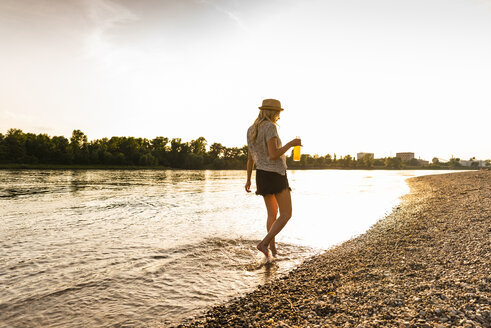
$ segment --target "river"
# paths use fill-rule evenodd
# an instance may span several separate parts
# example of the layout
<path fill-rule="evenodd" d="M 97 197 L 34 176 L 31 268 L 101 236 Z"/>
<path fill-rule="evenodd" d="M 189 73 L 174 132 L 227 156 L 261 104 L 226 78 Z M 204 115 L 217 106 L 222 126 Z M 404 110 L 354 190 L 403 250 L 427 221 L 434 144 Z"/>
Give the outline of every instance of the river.
<path fill-rule="evenodd" d="M 405 178 L 448 171 L 395 171 L 325 170 L 289 171 L 288 176 L 292 189 L 293 217 L 277 238 L 279 255 L 273 263 L 267 263 L 254 247 L 266 232 L 266 211 L 261 197 L 244 191 L 246 171 L 74 170 L 0 170 L 0 327 L 48 327 L 165 326 L 202 312 L 208 307 L 251 290 L 256 286 L 286 273 L 309 257 L 365 231 L 398 204 L 401 196 L 409 191 Z"/>

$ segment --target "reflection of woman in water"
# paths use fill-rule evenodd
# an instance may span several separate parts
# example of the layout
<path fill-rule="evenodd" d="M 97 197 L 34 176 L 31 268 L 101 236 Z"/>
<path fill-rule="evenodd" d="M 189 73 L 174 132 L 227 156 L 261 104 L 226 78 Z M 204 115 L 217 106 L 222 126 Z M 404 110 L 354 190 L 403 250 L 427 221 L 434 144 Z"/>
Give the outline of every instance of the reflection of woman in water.
<path fill-rule="evenodd" d="M 253 125 L 247 131 L 248 152 L 246 192 L 250 192 L 252 170 L 255 163 L 256 166 L 256 194 L 263 196 L 268 214 L 267 221 L 267 234 L 261 242 L 256 247 L 269 258 L 268 245 L 273 255 L 277 254 L 275 242 L 275 236 L 281 231 L 292 215 L 292 209 L 290 189 L 286 173 L 287 166 L 284 153 L 292 147 L 301 145 L 301 139 L 293 139 L 283 146 L 276 129 L 276 124 L 283 110 L 279 101 L 274 99 L 264 99 L 259 114 Z M 280 214 L 277 219 L 278 208 Z"/>

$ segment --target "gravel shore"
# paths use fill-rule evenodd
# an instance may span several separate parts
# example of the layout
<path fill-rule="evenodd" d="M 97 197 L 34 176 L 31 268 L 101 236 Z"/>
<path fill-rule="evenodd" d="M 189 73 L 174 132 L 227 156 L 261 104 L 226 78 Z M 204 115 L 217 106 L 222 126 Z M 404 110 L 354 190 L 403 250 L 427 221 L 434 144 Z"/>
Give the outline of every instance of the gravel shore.
<path fill-rule="evenodd" d="M 491 327 L 490 295 L 491 291 L 491 171 L 473 171 L 469 172 L 420 177 L 408 179 L 411 190 L 392 214 L 381 220 L 365 233 L 306 261 L 287 275 L 270 283 L 259 286 L 255 291 L 212 308 L 203 316 L 186 321 L 177 327 L 418 327 Z"/>

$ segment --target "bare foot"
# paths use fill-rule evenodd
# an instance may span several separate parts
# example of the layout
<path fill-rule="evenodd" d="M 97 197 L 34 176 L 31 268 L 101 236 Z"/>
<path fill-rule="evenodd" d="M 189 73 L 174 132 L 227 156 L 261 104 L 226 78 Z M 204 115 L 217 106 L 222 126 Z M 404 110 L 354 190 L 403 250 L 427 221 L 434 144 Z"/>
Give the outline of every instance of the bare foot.
<path fill-rule="evenodd" d="M 269 254 L 268 248 L 265 246 L 260 242 L 257 246 L 257 249 L 260 251 L 268 258 Z"/>
<path fill-rule="evenodd" d="M 277 249 L 276 248 L 272 248 L 270 247 L 272 255 L 275 257 L 277 256 Z"/>

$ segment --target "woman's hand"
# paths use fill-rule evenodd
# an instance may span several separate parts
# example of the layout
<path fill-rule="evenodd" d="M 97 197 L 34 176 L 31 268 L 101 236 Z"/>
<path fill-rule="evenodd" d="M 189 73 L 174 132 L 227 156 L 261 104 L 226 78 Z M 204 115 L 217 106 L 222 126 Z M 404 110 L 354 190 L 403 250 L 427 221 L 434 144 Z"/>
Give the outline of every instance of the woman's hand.
<path fill-rule="evenodd" d="M 246 192 L 251 192 L 250 188 L 251 184 L 251 181 L 249 180 L 247 180 L 245 187 Z"/>
<path fill-rule="evenodd" d="M 301 146 L 301 139 L 299 138 L 294 139 L 290 141 L 286 144 L 280 148 L 277 148 L 277 137 L 273 137 L 267 141 L 268 151 L 270 160 L 275 160 L 281 156 L 292 147 L 299 146 Z"/>
<path fill-rule="evenodd" d="M 296 139 L 292 139 L 289 143 L 291 147 L 300 146 L 302 146 L 301 141 L 301 139 L 299 138 L 294 138 Z"/>

